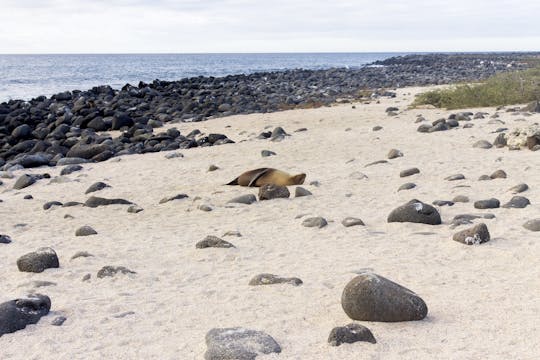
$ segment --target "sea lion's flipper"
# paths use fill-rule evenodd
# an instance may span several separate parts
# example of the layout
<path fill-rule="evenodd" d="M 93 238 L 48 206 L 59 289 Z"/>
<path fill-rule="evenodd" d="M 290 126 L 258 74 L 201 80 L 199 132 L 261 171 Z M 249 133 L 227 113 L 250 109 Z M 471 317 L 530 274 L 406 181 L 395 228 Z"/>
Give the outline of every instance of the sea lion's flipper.
<path fill-rule="evenodd" d="M 246 186 L 250 187 L 254 187 L 258 185 L 256 185 L 257 180 L 258 180 L 269 171 L 274 169 L 268 168 L 261 168 L 254 171 L 258 171 L 257 172 L 253 174 L 251 179 L 248 185 Z"/>
<path fill-rule="evenodd" d="M 238 177 L 236 178 L 230 182 L 225 185 L 238 185 Z"/>

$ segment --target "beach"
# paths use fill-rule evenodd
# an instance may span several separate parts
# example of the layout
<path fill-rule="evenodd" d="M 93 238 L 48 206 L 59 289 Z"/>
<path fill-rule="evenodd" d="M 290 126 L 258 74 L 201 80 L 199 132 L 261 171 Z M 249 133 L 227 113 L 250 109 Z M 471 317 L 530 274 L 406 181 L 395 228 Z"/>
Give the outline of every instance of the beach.
<path fill-rule="evenodd" d="M 539 123 L 540 115 L 490 108 L 459 110 L 487 113 L 484 118 L 473 119 L 447 131 L 424 133 L 417 132 L 419 114 L 429 123 L 457 112 L 438 109 L 408 109 L 416 94 L 427 88 L 412 87 L 396 89 L 396 96 L 324 107 L 259 114 L 235 115 L 199 122 L 166 124 L 155 132 L 175 127 L 183 136 L 198 128 L 202 134 L 225 134 L 234 144 L 119 156 L 101 162 L 81 164 L 84 169 L 59 177 L 62 166 L 14 170 L 0 188 L 1 233 L 12 237 L 11 244 L 0 244 L 4 260 L 0 264 L 3 281 L 2 303 L 35 292 L 51 297 L 51 311 L 36 324 L 0 337 L 2 359 L 155 359 L 202 359 L 206 350 L 205 336 L 211 328 L 244 327 L 266 332 L 280 344 L 282 353 L 256 357 L 262 359 L 479 359 L 537 359 L 540 303 L 539 233 L 523 228 L 522 223 L 540 217 L 540 153 L 526 149 L 511 151 L 508 147 L 484 149 L 472 147 L 479 140 L 493 141 L 502 126 L 511 130 Z M 360 342 L 333 347 L 326 341 L 332 328 L 353 322 L 342 309 L 341 298 L 346 283 L 368 269 L 417 293 L 430 309 L 424 320 L 392 323 L 354 320 L 370 329 L 378 343 Z M 227 202 L 238 195 L 257 194 L 259 189 L 225 185 L 244 171 L 264 167 L 308 175 L 302 186 L 313 195 L 295 198 L 293 185 L 290 198 L 261 201 L 248 205 Z M 414 198 L 429 204 L 436 200 L 451 200 L 458 195 L 468 196 L 471 201 L 438 207 L 443 224 L 387 223 L 389 212 Z M 471 247 L 452 240 L 453 234 L 473 225 L 450 226 L 456 214 L 495 214 L 493 219 L 473 219 L 474 225 L 484 221 L 492 237 L 488 242 Z M 39 273 L 19 272 L 16 259 L 41 247 L 52 247 L 58 255 L 60 266 Z M 524 208 L 474 209 L 473 202 L 496 197 L 504 205 L 515 195 L 508 189 L 525 182 L 530 188 L 522 194 L 532 203 Z M 91 196 L 128 199 L 144 210 L 129 214 L 127 205 L 52 207 L 45 211 L 42 206 L 49 201 L 84 203 Z M 261 273 L 300 278 L 304 284 L 248 285 L 250 279 Z M 236 247 L 196 249 L 195 244 L 211 234 L 232 243 Z M 20 190 L 12 189 L 16 179 L 23 174 L 51 174 Z M 98 278 L 96 273 L 106 265 L 125 267 L 135 273 Z M 260 133 L 282 127 L 289 135 L 278 141 L 257 138 Z M 328 225 L 319 229 L 302 226 L 303 219 L 317 216 L 327 219 Z M 347 217 L 359 217 L 366 226 L 344 227 L 341 222 Z M 75 230 L 86 224 L 98 232 L 91 236 L 75 236 Z M 477 178 L 503 169 L 508 177 L 482 181 Z M 111 186 L 87 195 L 85 190 L 98 180 Z M 421 172 L 402 179 L 400 171 L 415 167 Z M 389 150 L 398 149 L 404 156 L 387 160 Z M 161 199 L 179 194 L 188 197 L 159 204 Z M 62 327 L 50 325 L 57 316 L 67 317 Z M 414 189 L 397 191 L 406 181 L 417 185 Z M 449 182 L 446 177 L 460 173 L 466 179 Z M 275 156 L 261 157 L 262 149 L 276 152 Z M 397 107 L 396 116 L 387 115 L 387 107 Z M 93 255 L 71 259 L 80 250 Z M 184 156 L 165 158 L 173 152 Z M 381 159 L 388 162 L 366 166 Z M 53 282 L 46 286 L 35 281 Z M 212 211 L 200 210 L 204 204 Z"/>

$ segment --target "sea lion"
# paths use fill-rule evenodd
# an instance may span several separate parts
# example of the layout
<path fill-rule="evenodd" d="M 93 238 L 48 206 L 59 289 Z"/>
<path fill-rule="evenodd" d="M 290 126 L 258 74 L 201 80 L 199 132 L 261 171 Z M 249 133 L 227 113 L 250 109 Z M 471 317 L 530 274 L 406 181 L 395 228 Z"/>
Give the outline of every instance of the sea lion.
<path fill-rule="evenodd" d="M 273 184 L 283 186 L 303 184 L 306 174 L 291 175 L 285 172 L 271 168 L 260 168 L 245 172 L 227 184 L 225 185 L 237 185 L 251 187 L 259 187 L 266 184 Z"/>

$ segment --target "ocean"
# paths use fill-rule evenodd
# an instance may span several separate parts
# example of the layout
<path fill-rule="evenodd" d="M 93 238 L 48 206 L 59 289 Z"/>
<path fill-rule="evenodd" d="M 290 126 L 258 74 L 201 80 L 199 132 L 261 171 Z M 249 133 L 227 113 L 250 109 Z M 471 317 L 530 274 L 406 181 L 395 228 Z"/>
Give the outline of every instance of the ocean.
<path fill-rule="evenodd" d="M 275 71 L 300 68 L 307 69 L 322 69 L 334 67 L 360 67 L 372 62 L 394 56 L 405 55 L 405 53 L 271 53 L 259 54 L 93 54 L 39 55 L 0 55 L 0 102 L 12 99 L 22 99 L 27 100 L 41 95 L 50 96 L 56 93 L 68 90 L 86 90 L 99 85 L 108 85 L 119 89 L 127 83 L 137 85 L 139 81 L 150 82 L 155 79 L 166 80 L 178 80 L 186 77 L 205 76 L 223 76 L 235 74 L 246 74 L 265 71 Z"/>

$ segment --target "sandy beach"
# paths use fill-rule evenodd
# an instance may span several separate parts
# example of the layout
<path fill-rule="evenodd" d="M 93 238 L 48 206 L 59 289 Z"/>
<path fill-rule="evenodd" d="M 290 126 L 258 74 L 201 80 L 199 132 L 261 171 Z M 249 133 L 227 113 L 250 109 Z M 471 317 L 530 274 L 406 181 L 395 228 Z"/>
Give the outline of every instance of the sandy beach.
<path fill-rule="evenodd" d="M 540 217 L 540 152 L 502 148 L 481 149 L 472 147 L 477 140 L 494 141 L 498 127 L 513 129 L 540 122 L 540 114 L 526 115 L 493 108 L 469 109 L 465 111 L 489 113 L 484 118 L 469 121 L 475 126 L 431 133 L 418 133 L 418 114 L 431 122 L 457 112 L 437 109 L 407 109 L 416 94 L 426 88 L 398 88 L 396 98 L 380 98 L 380 102 L 341 104 L 329 107 L 262 114 L 238 115 L 194 123 L 167 124 L 163 129 L 175 127 L 184 135 L 198 128 L 203 134 L 218 133 L 227 135 L 236 144 L 116 157 L 100 163 L 81 164 L 84 169 L 58 179 L 62 166 L 18 170 L 0 186 L 0 234 L 8 234 L 14 242 L 1 245 L 2 303 L 35 292 L 50 296 L 52 310 L 36 324 L 0 337 L 0 359 L 202 359 L 206 350 L 205 334 L 213 328 L 240 326 L 266 332 L 280 344 L 282 353 L 256 357 L 271 359 L 537 359 L 539 355 L 540 297 L 540 233 L 524 229 L 522 223 Z M 416 292 L 426 303 L 430 312 L 422 321 L 392 323 L 352 321 L 341 308 L 341 295 L 346 284 L 367 268 Z M 227 203 L 230 199 L 243 194 L 258 194 L 258 189 L 225 185 L 244 171 L 267 166 L 293 174 L 307 173 L 303 187 L 314 194 L 294 199 L 295 186 L 290 186 L 291 198 L 262 201 L 249 205 Z M 409 223 L 387 223 L 387 215 L 395 208 L 414 198 L 429 204 L 436 200 L 451 200 L 458 195 L 470 197 L 470 202 L 438 207 L 443 223 L 435 226 Z M 473 220 L 487 224 L 492 240 L 477 246 L 468 246 L 452 240 L 453 234 L 472 225 L 450 228 L 454 215 L 494 213 L 495 218 Z M 18 257 L 45 246 L 55 249 L 61 266 L 38 273 L 19 272 L 16 264 Z M 327 339 L 332 328 L 353 322 L 369 327 L 378 342 L 329 346 Z M 128 214 L 126 205 L 57 207 L 42 209 L 47 201 L 84 201 L 91 196 L 128 199 L 145 210 Z M 508 189 L 522 182 L 530 187 L 523 195 L 532 203 L 524 208 L 474 209 L 474 201 L 495 197 L 503 204 L 515 195 Z M 302 279 L 303 285 L 248 286 L 250 279 L 261 272 Z M 236 248 L 197 249 L 194 245 L 210 234 L 232 243 Z M 22 173 L 52 175 L 22 190 L 13 190 L 13 184 Z M 105 265 L 123 266 L 137 273 L 100 278 L 95 275 Z M 257 134 L 282 126 L 289 135 L 279 142 L 257 139 Z M 323 216 L 329 224 L 321 229 L 302 227 L 302 220 L 311 216 Z M 508 178 L 478 182 L 479 176 L 504 169 Z M 89 224 L 99 234 L 85 237 L 74 236 L 77 228 Z M 344 227 L 341 223 L 345 217 L 360 217 L 366 226 Z M 86 196 L 85 189 L 99 180 L 111 186 Z M 416 166 L 421 173 L 401 179 L 399 172 Z M 162 198 L 184 193 L 189 197 L 160 204 Z M 404 156 L 387 160 L 390 149 L 400 149 Z M 50 325 L 58 315 L 68 318 L 62 326 Z M 461 172 L 465 180 L 448 181 L 444 178 Z M 415 189 L 397 191 L 406 182 L 416 183 Z M 398 106 L 397 116 L 387 116 L 385 109 Z M 277 155 L 261 158 L 261 150 L 273 150 Z M 94 256 L 70 259 L 81 250 Z M 169 153 L 182 153 L 184 157 L 166 158 Z M 213 211 L 200 211 L 199 205 L 208 205 Z M 37 280 L 55 283 L 38 287 Z M 388 162 L 365 167 L 380 159 Z M 241 236 L 223 234 L 238 231 Z M 210 164 L 219 168 L 208 172 Z"/>

